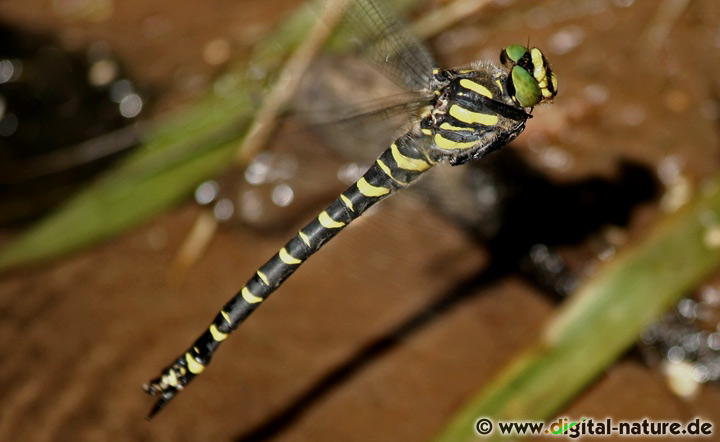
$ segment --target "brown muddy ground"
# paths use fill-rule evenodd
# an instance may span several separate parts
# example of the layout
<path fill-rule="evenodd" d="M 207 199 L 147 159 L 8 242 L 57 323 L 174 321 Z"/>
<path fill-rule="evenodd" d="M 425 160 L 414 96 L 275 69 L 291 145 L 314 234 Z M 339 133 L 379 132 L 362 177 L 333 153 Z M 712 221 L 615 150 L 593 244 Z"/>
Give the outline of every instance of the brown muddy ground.
<path fill-rule="evenodd" d="M 338 237 L 309 262 L 222 347 L 211 367 L 151 423 L 143 419 L 152 402 L 140 388 L 205 328 L 217 309 L 303 222 L 300 218 L 278 232 L 261 234 L 246 226 L 222 230 L 179 288 L 165 282 L 173 257 L 200 210 L 189 202 L 116 239 L 41 268 L 12 272 L 0 280 L 0 440 L 173 440 L 234 440 L 250 435 L 277 440 L 425 440 L 440 430 L 451 414 L 536 335 L 555 308 L 556 302 L 524 280 L 513 275 L 485 283 L 481 276 L 489 256 L 461 231 L 410 199 L 382 206 L 381 210 Z M 561 92 L 552 108 L 541 108 L 513 149 L 559 183 L 594 175 L 612 177 L 621 158 L 637 161 L 672 185 L 674 169 L 693 186 L 712 173 L 719 165 L 718 106 L 720 43 L 720 6 L 711 0 L 690 2 L 673 15 L 671 6 L 683 3 L 622 0 L 569 1 L 543 1 L 533 8 L 508 1 L 438 37 L 432 45 L 442 65 L 451 66 L 479 58 L 494 58 L 504 43 L 527 40 L 546 49 L 561 82 Z M 203 47 L 220 37 L 232 41 L 233 57 L 240 59 L 298 1 L 280 0 L 194 1 L 51 2 L 36 0 L 6 0 L 0 4 L 1 19 L 58 35 L 70 46 L 83 46 L 99 39 L 107 40 L 135 78 L 162 91 L 155 109 L 167 111 L 188 100 L 220 71 L 203 61 Z M 563 415 L 686 420 L 698 415 L 720 424 L 720 389 L 706 385 L 696 399 L 684 402 L 667 388 L 662 375 L 630 355 L 620 361 L 564 410 Z M 393 341 L 391 332 L 445 295 L 464 291 L 472 295 Z M 561 249 L 574 269 L 588 272 L 596 262 L 597 234 L 581 244 Z M 635 207 L 626 234 L 630 241 L 640 235 L 660 213 L 658 201 Z M 87 15 L 62 9 L 84 4 L 100 5 L 100 13 Z"/>

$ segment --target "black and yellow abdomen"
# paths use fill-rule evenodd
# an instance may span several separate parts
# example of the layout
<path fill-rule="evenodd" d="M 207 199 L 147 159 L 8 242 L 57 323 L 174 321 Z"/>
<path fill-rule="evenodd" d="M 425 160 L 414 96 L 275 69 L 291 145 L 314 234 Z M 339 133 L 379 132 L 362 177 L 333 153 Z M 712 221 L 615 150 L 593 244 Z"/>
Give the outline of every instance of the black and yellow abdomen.
<path fill-rule="evenodd" d="M 552 100 L 557 90 L 557 79 L 539 49 L 513 45 L 503 51 L 502 59 L 509 71 L 488 63 L 475 63 L 465 69 L 447 70 L 435 69 L 424 92 L 429 97 L 425 111 L 407 132 L 382 153 L 364 175 L 315 218 L 304 227 L 255 273 L 232 299 L 223 307 L 203 334 L 159 376 L 145 385 L 146 392 L 159 397 L 150 414 L 156 413 L 206 367 L 219 345 L 296 270 L 328 241 L 374 204 L 411 183 L 438 162 L 445 160 L 455 165 L 480 158 L 510 142 L 522 132 L 534 105 Z M 363 0 L 363 4 L 373 8 L 373 0 Z"/>
<path fill-rule="evenodd" d="M 374 204 L 409 184 L 435 164 L 422 147 L 426 143 L 415 134 L 408 132 L 382 153 L 366 173 L 314 219 L 304 227 L 255 273 L 242 288 L 220 311 L 204 333 L 157 378 L 153 379 L 145 387 L 146 391 L 160 397 L 149 415 L 154 415 L 176 394 L 207 366 L 219 345 L 236 328 L 305 261 L 328 241 Z"/>

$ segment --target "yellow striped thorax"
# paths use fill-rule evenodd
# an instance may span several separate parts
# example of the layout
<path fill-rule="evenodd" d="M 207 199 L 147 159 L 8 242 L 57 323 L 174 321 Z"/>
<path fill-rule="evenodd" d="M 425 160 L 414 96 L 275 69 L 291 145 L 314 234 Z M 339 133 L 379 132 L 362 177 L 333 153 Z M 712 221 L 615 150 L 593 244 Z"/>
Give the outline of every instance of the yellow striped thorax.
<path fill-rule="evenodd" d="M 509 142 L 522 132 L 525 122 L 530 116 L 526 109 L 510 93 L 506 86 L 509 76 L 507 71 L 489 63 L 478 62 L 465 68 L 454 70 L 436 70 L 431 81 L 431 86 L 436 97 L 429 115 L 421 119 L 421 133 L 431 139 L 432 149 L 441 157 L 448 158 L 451 164 L 455 165 L 479 158 Z"/>
<path fill-rule="evenodd" d="M 557 93 L 558 85 L 557 77 L 552 71 L 548 62 L 541 50 L 537 47 L 529 48 L 516 43 L 505 48 L 501 53 L 500 60 L 510 71 L 507 81 L 508 93 L 522 106 L 531 108 L 539 103 L 551 101 Z"/>

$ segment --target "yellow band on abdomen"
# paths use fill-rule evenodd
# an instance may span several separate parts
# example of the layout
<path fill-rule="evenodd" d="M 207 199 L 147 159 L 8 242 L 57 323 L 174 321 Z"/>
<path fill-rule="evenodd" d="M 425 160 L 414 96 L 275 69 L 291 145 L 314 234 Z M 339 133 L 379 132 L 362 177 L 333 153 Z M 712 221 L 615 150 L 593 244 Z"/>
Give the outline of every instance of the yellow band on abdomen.
<path fill-rule="evenodd" d="M 391 146 L 391 153 L 396 164 L 402 169 L 421 172 L 426 170 L 430 168 L 430 164 L 423 160 L 408 157 L 402 154 L 394 142 Z"/>
<path fill-rule="evenodd" d="M 190 353 L 185 353 L 185 357 L 189 371 L 194 374 L 198 374 L 202 372 L 203 371 L 205 367 L 200 363 L 195 360 Z"/>
<path fill-rule="evenodd" d="M 283 247 L 278 253 L 279 257 L 285 264 L 292 265 L 296 265 L 302 263 L 302 260 L 296 258 L 289 254 L 287 250 Z"/>
<path fill-rule="evenodd" d="M 349 210 L 354 212 L 354 207 L 352 201 L 347 197 L 343 194 L 341 194 L 340 197 L 342 201 Z"/>
<path fill-rule="evenodd" d="M 363 177 L 358 180 L 356 184 L 358 189 L 364 196 L 369 197 L 377 197 L 385 195 L 391 191 L 388 188 L 376 186 L 369 184 L 364 177 Z"/>
<path fill-rule="evenodd" d="M 383 172 L 390 178 L 394 181 L 400 184 L 402 184 L 392 176 L 392 173 L 389 167 L 379 158 L 376 161 L 376 162 Z"/>
<path fill-rule="evenodd" d="M 326 211 L 322 211 L 318 217 L 318 219 L 321 225 L 326 228 L 330 229 L 340 228 L 346 225 L 344 222 L 336 221 L 330 217 Z"/>
<path fill-rule="evenodd" d="M 260 270 L 256 270 L 258 271 L 256 272 L 259 277 L 263 282 L 264 284 L 269 286 L 269 281 L 265 273 Z M 301 232 L 300 232 L 301 234 L 303 233 Z"/>
<path fill-rule="evenodd" d="M 228 335 L 228 334 L 219 331 L 215 324 L 210 324 L 212 325 L 208 328 L 214 340 L 220 342 L 226 339 Z"/>
<path fill-rule="evenodd" d="M 259 303 L 263 301 L 263 298 L 257 296 L 250 292 L 250 291 L 246 286 L 242 288 L 241 292 L 243 299 L 247 302 L 251 304 Z"/>

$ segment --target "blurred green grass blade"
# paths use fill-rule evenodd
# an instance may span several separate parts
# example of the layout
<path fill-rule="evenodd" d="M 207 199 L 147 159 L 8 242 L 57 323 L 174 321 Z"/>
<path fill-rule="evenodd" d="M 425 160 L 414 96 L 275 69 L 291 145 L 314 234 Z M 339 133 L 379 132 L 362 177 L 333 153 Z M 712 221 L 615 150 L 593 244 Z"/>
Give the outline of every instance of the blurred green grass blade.
<path fill-rule="evenodd" d="M 120 233 L 149 219 L 191 194 L 197 184 L 218 174 L 232 164 L 232 156 L 257 107 L 249 96 L 261 93 L 261 83 L 241 81 L 244 70 L 227 74 L 234 87 L 232 91 L 221 97 L 211 94 L 181 114 L 162 122 L 142 136 L 144 143 L 117 166 L 82 190 L 54 212 L 31 227 L 18 238 L 0 251 L 0 270 L 24 264 L 52 259 Z M 256 62 L 265 65 L 267 52 L 256 57 Z M 273 55 L 269 64 L 277 63 L 278 59 Z"/>
<path fill-rule="evenodd" d="M 233 131 L 221 132 L 210 136 L 206 133 L 201 143 L 190 136 L 196 125 L 207 123 L 212 125 L 209 118 L 201 118 L 176 133 L 179 138 L 188 131 L 186 139 L 169 145 L 155 146 L 152 140 L 116 168 L 79 193 L 51 215 L 42 220 L 0 252 L 0 270 L 31 262 L 51 259 L 117 234 L 146 220 L 190 194 L 196 185 L 221 171 L 230 162 L 237 145 L 238 132 L 248 125 L 237 124 Z"/>
<path fill-rule="evenodd" d="M 453 418 L 436 440 L 444 442 L 476 441 L 475 422 L 480 417 L 489 417 L 496 420 L 548 420 L 635 343 L 646 326 L 720 267 L 720 245 L 715 238 L 720 232 L 720 176 L 706 184 L 695 201 L 678 212 L 659 221 L 640 243 L 626 249 L 597 273 L 556 315 L 537 342 L 513 361 Z M 496 431 L 489 440 L 502 439 Z"/>

